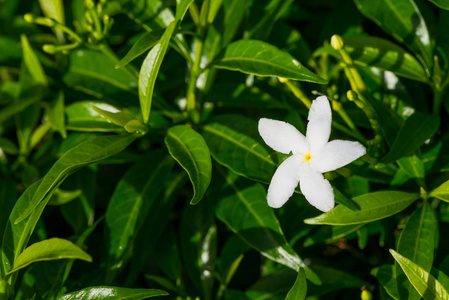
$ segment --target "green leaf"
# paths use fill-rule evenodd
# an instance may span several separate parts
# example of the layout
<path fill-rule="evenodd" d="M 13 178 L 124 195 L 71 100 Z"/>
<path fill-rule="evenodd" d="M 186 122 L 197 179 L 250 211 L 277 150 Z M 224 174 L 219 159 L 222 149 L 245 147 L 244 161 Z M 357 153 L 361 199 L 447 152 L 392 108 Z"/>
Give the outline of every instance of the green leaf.
<path fill-rule="evenodd" d="M 257 122 L 239 115 L 221 115 L 210 120 L 210 123 L 204 126 L 203 131 L 203 136 L 210 150 L 212 156 L 216 161 L 230 169 L 236 173 L 245 177 L 267 183 L 269 183 L 278 165 L 277 160 L 273 159 L 277 154 L 270 148 L 265 145 L 258 133 L 257 126 Z"/>
<path fill-rule="evenodd" d="M 425 272 L 430 272 L 433 264 L 435 239 L 438 224 L 438 220 L 432 207 L 425 201 L 423 205 L 413 213 L 407 221 L 403 230 L 402 231 L 397 244 L 397 251 L 401 253 L 404 258 L 406 258 L 420 266 Z M 400 299 L 420 299 L 420 297 L 408 282 L 398 264 L 396 267 L 396 277 Z"/>
<path fill-rule="evenodd" d="M 431 191 L 429 195 L 430 197 L 434 197 L 444 201 L 449 202 L 449 180 L 448 180 L 436 188 L 432 191 Z"/>
<path fill-rule="evenodd" d="M 3 239 L 3 233 L 5 228 L 8 221 L 8 218 L 14 206 L 15 202 L 17 198 L 17 193 L 15 187 L 15 182 L 9 179 L 2 179 L 0 182 L 0 199 L 3 199 L 0 202 L 0 243 Z M 0 279 L 1 277 L 1 267 L 0 270 Z"/>
<path fill-rule="evenodd" d="M 395 44 L 387 40 L 381 38 L 369 36 L 358 36 L 354 37 L 344 38 L 345 49 L 357 65 L 369 66 L 378 68 L 382 70 L 390 71 L 400 76 L 427 83 L 428 79 L 422 66 L 416 58 Z M 314 56 L 319 56 L 325 54 L 329 54 L 339 59 L 342 58 L 338 51 L 329 46 L 325 46 L 315 51 Z"/>
<path fill-rule="evenodd" d="M 87 288 L 74 292 L 69 293 L 61 296 L 58 300 L 108 300 L 106 299 L 114 300 L 118 299 L 123 300 L 137 300 L 144 299 L 152 297 L 161 296 L 165 296 L 169 294 L 165 291 L 154 289 L 136 289 L 117 287 L 98 286 L 96 287 L 91 287 Z"/>
<path fill-rule="evenodd" d="M 166 29 L 160 40 L 152 49 L 148 54 L 145 59 L 142 65 L 139 76 L 139 97 L 142 113 L 144 123 L 147 124 L 149 120 L 149 118 L 151 107 L 155 82 L 161 65 L 167 50 L 170 41 L 176 28 L 176 23 L 172 22 Z"/>
<path fill-rule="evenodd" d="M 415 178 L 419 180 L 423 184 L 420 186 L 423 186 L 425 182 L 423 181 L 425 174 L 424 165 L 421 159 L 418 158 L 418 156 L 414 155 L 413 156 L 405 157 L 398 160 L 397 162 L 401 169 L 411 178 Z"/>
<path fill-rule="evenodd" d="M 194 0 L 177 0 L 176 13 L 176 14 L 175 18 L 178 24 L 180 23 L 184 16 L 188 8 L 193 1 Z M 214 2 L 218 2 L 220 1 L 216 1 Z"/>
<path fill-rule="evenodd" d="M 21 36 L 21 40 L 23 51 L 23 56 L 25 64 L 33 79 L 35 83 L 43 86 L 47 86 L 48 82 L 42 66 L 39 61 L 36 55 L 30 45 L 26 35 L 22 34 Z"/>
<path fill-rule="evenodd" d="M 305 272 L 303 268 L 299 268 L 298 276 L 293 287 L 291 288 L 286 297 L 285 300 L 302 300 L 306 298 L 307 290 L 307 284 L 306 279 Z"/>
<path fill-rule="evenodd" d="M 386 164 L 390 163 L 409 155 L 419 148 L 424 142 L 435 134 L 439 127 L 440 119 L 438 116 L 425 114 L 418 112 L 416 112 L 406 120 L 400 130 L 388 154 L 379 161 Z"/>
<path fill-rule="evenodd" d="M 144 33 L 133 45 L 127 54 L 117 64 L 114 68 L 121 68 L 127 65 L 133 60 L 147 51 L 157 44 L 161 38 L 165 30 L 163 29 L 156 29 L 149 32 Z"/>
<path fill-rule="evenodd" d="M 119 112 L 119 110 L 113 106 L 106 103 L 101 102 L 85 101 L 78 101 L 66 107 L 67 120 L 67 124 L 66 128 L 69 130 L 81 131 L 90 132 L 123 132 L 123 128 L 117 125 L 112 123 L 104 117 L 93 108 L 94 106 L 101 109 L 102 111 L 115 112 Z"/>
<path fill-rule="evenodd" d="M 209 5 L 208 10 L 207 18 L 206 20 L 208 24 L 212 24 L 215 19 L 216 16 L 223 3 L 223 0 L 207 0 Z"/>
<path fill-rule="evenodd" d="M 448 10 L 449 10 L 449 1 L 447 0 L 428 0 L 433 3 L 437 6 L 443 9 Z"/>
<path fill-rule="evenodd" d="M 258 251 L 264 256 L 274 261 L 284 265 L 297 271 L 301 268 L 305 269 L 308 279 L 315 282 L 319 282 L 318 278 L 302 260 L 287 242 L 281 229 L 278 221 L 272 209 L 267 205 L 265 188 L 259 183 L 252 183 L 231 173 L 226 176 L 227 189 L 223 194 L 225 195 L 218 204 L 215 212 L 218 218 L 243 239 L 249 245 Z"/>
<path fill-rule="evenodd" d="M 137 85 L 137 75 L 124 68 L 120 69 L 114 69 L 118 61 L 100 52 L 86 49 L 81 49 L 69 53 L 70 64 L 68 69 L 64 75 L 63 80 L 68 86 L 98 98 L 108 98 L 116 101 L 123 105 L 128 104 L 136 105 Z"/>
<path fill-rule="evenodd" d="M 404 43 L 422 57 L 428 68 L 432 67 L 433 57 L 433 52 L 427 25 L 418 7 L 413 0 L 383 0 L 374 2 L 369 0 L 354 0 L 362 14 L 372 20 L 400 42 Z"/>
<path fill-rule="evenodd" d="M 101 115 L 112 123 L 117 125 L 123 127 L 129 122 L 133 120 L 133 118 L 125 113 L 124 113 L 120 111 L 115 111 L 115 108 L 113 111 L 105 110 L 101 108 L 92 105 L 92 109 L 96 112 Z"/>
<path fill-rule="evenodd" d="M 68 203 L 78 198 L 82 195 L 82 190 L 79 189 L 75 190 L 62 190 L 58 188 L 54 190 L 54 192 L 48 203 L 48 205 L 57 206 L 63 205 Z"/>
<path fill-rule="evenodd" d="M 352 199 L 360 208 L 361 210 L 353 211 L 343 205 L 339 205 L 330 211 L 322 214 L 314 218 L 304 220 L 305 223 L 310 224 L 348 225 L 370 222 L 388 217 L 397 213 L 403 210 L 420 197 L 419 194 L 396 191 L 380 191 L 362 195 Z"/>
<path fill-rule="evenodd" d="M 398 253 L 392 249 L 390 249 L 390 252 L 401 267 L 404 272 L 412 285 L 414 286 L 416 290 L 425 300 L 429 299 L 440 299 L 445 300 L 449 299 L 449 294 L 447 290 L 442 286 L 440 282 L 433 277 L 430 273 L 426 271 L 418 265 L 409 260 Z"/>
<path fill-rule="evenodd" d="M 63 138 L 66 138 L 67 136 L 65 125 L 64 102 L 64 95 L 61 91 L 54 100 L 50 101 L 46 111 L 46 117 L 51 126 L 54 130 L 59 132 Z"/>
<path fill-rule="evenodd" d="M 209 67 L 214 67 L 238 71 L 249 74 L 254 74 L 260 76 L 273 76 L 303 81 L 325 84 L 326 80 L 313 73 L 307 69 L 298 61 L 289 54 L 281 50 L 274 46 L 264 42 L 256 40 L 239 40 L 228 45 L 220 55 L 213 61 Z"/>
<path fill-rule="evenodd" d="M 212 165 L 209 149 L 202 136 L 190 127 L 183 125 L 178 125 L 169 129 L 165 138 L 165 142 L 171 156 L 185 169 L 188 174 L 193 186 L 194 194 L 190 202 L 192 204 L 196 204 L 201 200 L 211 181 Z"/>
<path fill-rule="evenodd" d="M 11 271 L 6 275 L 9 275 L 33 263 L 41 261 L 45 261 L 63 259 L 78 259 L 90 262 L 92 262 L 92 257 L 70 241 L 57 238 L 47 239 L 33 244 L 25 249 L 17 258 L 14 262 L 14 265 Z"/>
<path fill-rule="evenodd" d="M 61 184 L 65 178 L 79 169 L 84 166 L 104 159 L 120 152 L 128 146 L 137 136 L 133 135 L 113 135 L 109 136 L 99 136 L 88 140 L 72 148 L 68 151 L 57 161 L 43 178 L 41 183 L 37 189 L 29 206 L 21 213 L 20 217 L 15 220 L 15 224 L 20 222 L 30 215 L 49 192 Z"/>
<path fill-rule="evenodd" d="M 203 201 L 196 206 L 186 205 L 183 211 L 180 230 L 180 243 L 183 260 L 186 270 L 194 284 L 202 299 L 212 299 L 214 278 L 216 257 L 217 251 L 217 228 L 210 201 Z"/>
<path fill-rule="evenodd" d="M 372 270 L 370 274 L 376 277 L 379 282 L 383 287 L 385 290 L 393 299 L 398 300 L 400 299 L 399 296 L 397 288 L 395 270 L 395 266 L 386 264 Z"/>
<path fill-rule="evenodd" d="M 137 233 L 140 229 L 154 202 L 159 196 L 164 186 L 164 182 L 172 169 L 174 161 L 168 156 L 163 156 L 158 152 L 153 152 L 147 157 L 135 163 L 121 179 L 117 185 L 109 203 L 106 213 L 106 224 L 109 229 L 109 259 L 110 269 L 113 270 L 122 267 L 125 254 L 133 244 Z"/>
<path fill-rule="evenodd" d="M 342 238 L 350 239 L 348 235 L 355 232 L 366 224 L 362 223 L 358 224 L 343 226 L 324 226 L 320 227 L 317 231 L 310 235 L 306 238 L 303 244 L 304 247 L 308 247 L 320 243 L 324 243 L 328 244 L 336 241 Z"/>

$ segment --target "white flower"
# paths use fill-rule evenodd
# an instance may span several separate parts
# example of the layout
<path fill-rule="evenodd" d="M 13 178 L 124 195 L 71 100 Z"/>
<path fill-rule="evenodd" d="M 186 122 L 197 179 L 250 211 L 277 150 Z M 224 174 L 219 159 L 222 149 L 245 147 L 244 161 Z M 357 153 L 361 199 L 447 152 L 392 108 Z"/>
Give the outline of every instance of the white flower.
<path fill-rule="evenodd" d="M 323 177 L 322 173 L 337 169 L 357 159 L 366 153 L 365 147 L 358 142 L 338 140 L 329 141 L 332 117 L 329 102 L 326 96 L 321 96 L 313 101 L 309 113 L 306 137 L 293 126 L 285 122 L 263 118 L 259 120 L 258 131 L 268 146 L 279 152 L 286 154 L 294 153 L 279 166 L 274 175 L 269 186 L 267 198 L 269 206 L 276 208 L 281 207 L 293 194 L 298 182 L 302 193 L 311 204 L 320 210 L 326 212 L 331 210 L 334 206 L 334 197 L 333 190 L 329 182 Z"/>

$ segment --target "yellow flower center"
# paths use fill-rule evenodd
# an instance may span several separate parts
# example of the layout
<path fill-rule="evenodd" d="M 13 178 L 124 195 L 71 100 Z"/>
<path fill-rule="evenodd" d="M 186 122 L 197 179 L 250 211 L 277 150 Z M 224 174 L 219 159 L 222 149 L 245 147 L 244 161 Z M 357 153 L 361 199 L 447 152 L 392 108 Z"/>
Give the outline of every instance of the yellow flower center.
<path fill-rule="evenodd" d="M 311 152 L 304 154 L 303 158 L 304 162 L 310 163 L 309 162 L 312 157 L 310 153 Z"/>

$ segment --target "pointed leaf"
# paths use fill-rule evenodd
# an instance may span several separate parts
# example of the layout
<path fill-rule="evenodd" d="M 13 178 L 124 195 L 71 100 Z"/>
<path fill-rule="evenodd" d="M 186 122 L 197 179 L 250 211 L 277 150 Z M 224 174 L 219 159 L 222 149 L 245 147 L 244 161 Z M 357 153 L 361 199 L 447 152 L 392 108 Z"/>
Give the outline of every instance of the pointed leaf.
<path fill-rule="evenodd" d="M 432 65 L 433 58 L 432 55 L 433 52 L 427 25 L 418 7 L 413 0 L 397 0 L 393 1 L 387 0 L 376 1 L 364 0 L 354 0 L 361 13 L 372 20 L 400 42 L 404 43 L 422 57 L 428 68 Z"/>
<path fill-rule="evenodd" d="M 123 132 L 123 128 L 117 125 L 112 123 L 98 112 L 94 110 L 93 106 L 102 109 L 102 111 L 115 112 L 119 112 L 119 110 L 113 106 L 109 104 L 103 102 L 85 101 L 78 101 L 73 103 L 66 107 L 67 123 L 67 129 L 70 130 L 90 132 Z"/>
<path fill-rule="evenodd" d="M 74 292 L 69 293 L 61 296 L 58 300 L 114 300 L 118 299 L 123 300 L 137 300 L 144 299 L 152 297 L 161 296 L 165 296 L 169 294 L 165 291 L 154 289 L 135 289 L 118 287 L 98 286 L 96 287 L 91 287 L 87 288 Z"/>
<path fill-rule="evenodd" d="M 406 120 L 400 130 L 388 154 L 380 160 L 383 163 L 390 163 L 409 155 L 419 148 L 424 142 L 435 134 L 439 127 L 440 119 L 438 116 L 425 114 L 418 112 L 416 112 Z"/>
<path fill-rule="evenodd" d="M 150 113 L 155 82 L 161 65 L 167 50 L 170 41 L 176 28 L 176 23 L 172 22 L 166 29 L 160 40 L 152 49 L 148 54 L 143 63 L 140 71 L 139 78 L 139 97 L 142 114 L 144 123 L 148 123 Z"/>
<path fill-rule="evenodd" d="M 218 58 L 211 63 L 211 67 L 221 68 L 238 71 L 249 74 L 254 74 L 260 76 L 273 76 L 323 84 L 327 81 L 308 70 L 298 61 L 289 54 L 281 50 L 274 46 L 264 42 L 256 40 L 239 40 L 227 46 Z"/>
<path fill-rule="evenodd" d="M 35 83 L 40 84 L 44 86 L 48 86 L 48 82 L 42 66 L 40 63 L 27 38 L 26 35 L 22 34 L 21 39 L 23 51 L 23 56 L 25 64 L 33 79 Z"/>
<path fill-rule="evenodd" d="M 169 129 L 165 138 L 165 144 L 166 144 L 171 156 L 184 168 L 188 174 L 193 186 L 194 194 L 190 202 L 192 204 L 196 204 L 201 200 L 211 181 L 212 165 L 209 149 L 202 136 L 190 127 L 183 125 L 179 125 Z"/>
<path fill-rule="evenodd" d="M 432 191 L 429 196 L 432 197 L 434 197 L 444 201 L 449 202 L 449 180 L 445 182 Z"/>
<path fill-rule="evenodd" d="M 339 205 L 332 210 L 316 217 L 304 220 L 305 223 L 310 224 L 348 225 L 370 222 L 388 217 L 397 213 L 403 210 L 420 197 L 419 194 L 396 191 L 380 191 L 366 194 L 353 198 L 354 202 L 360 207 L 361 210 L 353 211 L 343 205 Z"/>
<path fill-rule="evenodd" d="M 100 108 L 92 105 L 92 109 L 96 112 L 104 117 L 112 123 L 116 124 L 117 125 L 123 127 L 129 122 L 133 120 L 133 118 L 126 114 L 120 111 L 113 111 L 113 112 L 106 110 Z"/>
<path fill-rule="evenodd" d="M 130 62 L 150 49 L 159 42 L 162 36 L 165 31 L 164 29 L 156 29 L 149 32 L 144 33 L 133 45 L 127 54 L 117 64 L 114 68 L 120 68 L 125 66 L 130 63 Z"/>
<path fill-rule="evenodd" d="M 433 264 L 435 239 L 438 224 L 438 220 L 432 207 L 425 201 L 423 205 L 413 213 L 407 221 L 398 241 L 397 250 L 404 257 L 417 264 L 427 272 L 430 272 Z M 403 299 L 420 299 L 420 297 L 407 280 L 399 265 L 396 265 L 396 277 L 399 295 Z"/>
<path fill-rule="evenodd" d="M 15 272 L 35 262 L 44 261 L 63 259 L 78 259 L 86 261 L 91 262 L 92 260 L 91 256 L 75 245 L 71 242 L 67 240 L 56 238 L 50 239 L 35 243 L 25 249 L 17 258 L 14 263 L 14 267 L 8 274 Z"/>
<path fill-rule="evenodd" d="M 62 183 L 65 178 L 79 169 L 84 166 L 104 159 L 120 152 L 128 146 L 137 136 L 135 135 L 113 135 L 109 136 L 100 136 L 90 139 L 79 144 L 69 150 L 55 163 L 42 180 L 29 206 L 24 210 L 20 216 L 15 222 L 16 224 L 22 221 L 29 216 L 48 193 Z"/>
<path fill-rule="evenodd" d="M 291 288 L 286 297 L 285 300 L 302 300 L 306 298 L 307 290 L 307 284 L 306 279 L 305 272 L 303 268 L 300 268 L 298 274 L 297 278 L 293 287 Z"/>
<path fill-rule="evenodd" d="M 254 184 L 231 173 L 225 178 L 228 186 L 224 196 L 218 204 L 215 212 L 218 218 L 243 239 L 247 243 L 266 257 L 274 261 L 284 265 L 297 271 L 301 268 L 305 269 L 308 279 L 316 282 L 320 281 L 317 277 L 303 261 L 287 242 L 276 217 L 272 209 L 267 205 L 265 188 L 259 183 Z"/>
<path fill-rule="evenodd" d="M 418 292 L 425 300 L 430 299 L 446 300 L 449 299 L 449 295 L 448 291 L 444 288 L 438 280 L 418 265 L 409 260 L 398 253 L 392 249 L 390 249 L 390 253 L 392 254 L 394 258 L 399 264 L 409 280 Z"/>

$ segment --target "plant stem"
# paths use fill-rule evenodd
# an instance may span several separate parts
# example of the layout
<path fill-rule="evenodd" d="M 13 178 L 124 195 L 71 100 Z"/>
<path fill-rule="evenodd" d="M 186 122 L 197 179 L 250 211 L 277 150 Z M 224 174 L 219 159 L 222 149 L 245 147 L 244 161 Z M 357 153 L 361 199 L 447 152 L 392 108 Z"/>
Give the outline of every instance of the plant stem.
<path fill-rule="evenodd" d="M 282 82 L 286 83 L 286 84 L 290 89 L 295 96 L 297 98 L 308 108 L 310 109 L 311 105 L 311 101 L 308 97 L 296 84 L 292 82 L 287 79 L 284 78 L 280 79 L 282 78 L 278 79 Z"/>
<path fill-rule="evenodd" d="M 433 107 L 433 113 L 438 116 L 441 110 L 442 101 L 443 99 L 444 89 L 442 89 L 434 88 L 434 97 L 433 102 L 434 100 Z"/>
<path fill-rule="evenodd" d="M 7 295 L 6 290 L 7 285 L 6 281 L 5 281 L 2 279 L 0 279 L 0 300 L 5 300 L 7 299 Z"/>

